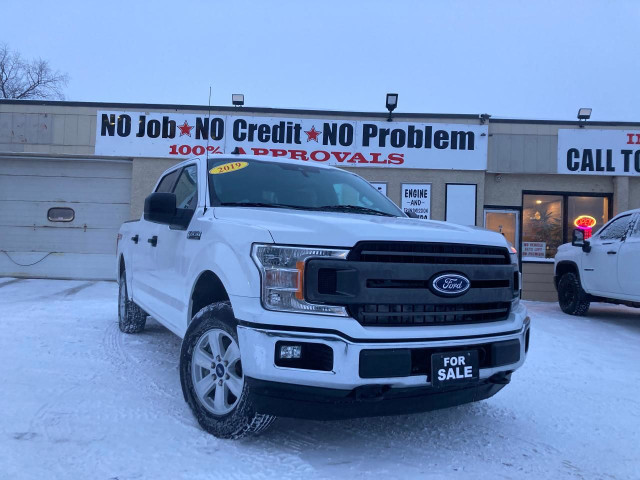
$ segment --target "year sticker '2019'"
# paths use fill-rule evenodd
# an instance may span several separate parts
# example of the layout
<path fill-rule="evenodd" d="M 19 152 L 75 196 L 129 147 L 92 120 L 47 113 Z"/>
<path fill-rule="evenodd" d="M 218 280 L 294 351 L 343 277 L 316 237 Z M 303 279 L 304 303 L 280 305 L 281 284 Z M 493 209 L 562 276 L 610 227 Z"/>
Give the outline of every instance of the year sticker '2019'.
<path fill-rule="evenodd" d="M 225 164 L 212 168 L 209 173 L 214 175 L 228 173 L 244 168 L 248 166 L 248 162 L 233 162 Z"/>

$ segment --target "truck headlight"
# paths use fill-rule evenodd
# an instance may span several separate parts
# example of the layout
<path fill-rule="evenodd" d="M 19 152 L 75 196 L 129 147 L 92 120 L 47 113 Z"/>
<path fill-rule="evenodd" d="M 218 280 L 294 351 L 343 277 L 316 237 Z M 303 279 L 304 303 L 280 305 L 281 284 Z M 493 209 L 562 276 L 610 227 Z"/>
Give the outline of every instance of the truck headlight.
<path fill-rule="evenodd" d="M 310 258 L 327 257 L 345 259 L 349 250 L 306 247 L 282 246 L 266 244 L 253 244 L 252 249 L 252 257 L 261 274 L 261 299 L 264 309 L 278 311 L 329 315 L 348 316 L 345 308 L 341 306 L 314 304 L 306 302 L 304 298 L 304 271 L 306 260 Z"/>
<path fill-rule="evenodd" d="M 518 253 L 516 248 L 509 242 L 509 247 L 508 247 L 510 255 L 511 264 L 515 265 L 519 265 Z"/>
<path fill-rule="evenodd" d="M 521 282 L 522 278 L 521 274 L 519 270 L 519 261 L 517 249 L 509 242 L 509 246 L 508 247 L 510 255 L 511 264 L 515 267 L 513 284 L 514 286 L 514 297 L 512 301 L 511 310 L 517 309 L 520 299 L 521 287 L 522 289 Z"/>

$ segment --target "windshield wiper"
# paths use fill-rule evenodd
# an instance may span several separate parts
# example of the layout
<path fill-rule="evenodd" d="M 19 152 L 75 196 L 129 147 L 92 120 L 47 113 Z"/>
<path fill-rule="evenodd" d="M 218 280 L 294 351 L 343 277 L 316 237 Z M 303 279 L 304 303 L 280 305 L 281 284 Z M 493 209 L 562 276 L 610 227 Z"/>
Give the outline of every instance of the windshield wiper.
<path fill-rule="evenodd" d="M 327 211 L 333 211 L 353 213 L 358 213 L 376 215 L 395 217 L 396 215 L 389 213 L 365 207 L 361 206 L 351 205 L 327 205 L 325 206 L 317 207 L 316 210 Z"/>
<path fill-rule="evenodd" d="M 269 208 L 276 208 L 319 211 L 330 211 L 376 215 L 395 217 L 396 215 L 365 207 L 353 205 L 329 205 L 317 207 L 283 204 L 275 203 L 253 202 L 222 202 L 220 206 L 254 207 Z"/>
<path fill-rule="evenodd" d="M 275 203 L 251 202 L 222 202 L 219 206 L 227 206 L 250 207 L 275 208 L 305 209 L 308 208 L 299 206 Z"/>

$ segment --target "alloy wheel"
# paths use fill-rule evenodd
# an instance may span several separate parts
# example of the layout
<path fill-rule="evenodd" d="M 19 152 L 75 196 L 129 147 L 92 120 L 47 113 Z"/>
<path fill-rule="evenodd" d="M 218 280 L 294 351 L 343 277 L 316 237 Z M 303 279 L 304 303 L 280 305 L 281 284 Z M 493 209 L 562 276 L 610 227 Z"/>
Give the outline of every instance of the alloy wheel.
<path fill-rule="evenodd" d="M 215 415 L 223 415 L 233 411 L 240 398 L 244 384 L 239 348 L 235 340 L 226 332 L 220 329 L 212 329 L 203 333 L 198 340 L 193 351 L 191 370 L 194 390 L 199 401 L 206 409 Z"/>

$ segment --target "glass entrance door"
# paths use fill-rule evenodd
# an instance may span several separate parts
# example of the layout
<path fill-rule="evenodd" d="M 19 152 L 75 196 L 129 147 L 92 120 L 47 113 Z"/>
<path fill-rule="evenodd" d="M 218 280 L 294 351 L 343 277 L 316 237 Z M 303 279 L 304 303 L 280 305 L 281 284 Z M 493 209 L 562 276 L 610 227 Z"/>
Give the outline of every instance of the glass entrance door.
<path fill-rule="evenodd" d="M 485 208 L 484 213 L 484 226 L 485 228 L 502 234 L 511 244 L 517 248 L 520 236 L 519 227 L 520 224 L 519 219 L 520 212 L 517 210 L 503 209 Z"/>

